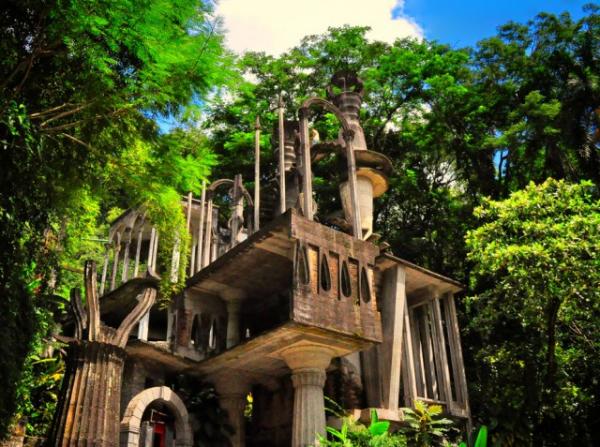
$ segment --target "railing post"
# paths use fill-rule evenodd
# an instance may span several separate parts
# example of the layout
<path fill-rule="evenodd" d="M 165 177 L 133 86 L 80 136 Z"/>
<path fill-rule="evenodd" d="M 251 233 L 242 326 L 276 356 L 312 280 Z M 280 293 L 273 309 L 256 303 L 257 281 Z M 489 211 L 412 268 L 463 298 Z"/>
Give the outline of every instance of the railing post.
<path fill-rule="evenodd" d="M 348 170 L 348 177 L 350 192 L 350 197 L 352 205 L 352 221 L 353 233 L 355 237 L 362 240 L 363 238 L 361 224 L 361 220 L 358 195 L 355 156 L 353 146 L 353 133 L 350 131 L 344 131 L 344 140 L 346 145 L 346 149 Z"/>
<path fill-rule="evenodd" d="M 284 105 L 282 97 L 280 93 L 278 104 L 278 129 L 279 151 L 279 172 L 280 194 L 280 213 L 283 214 L 286 210 L 286 196 L 285 173 L 285 150 L 284 127 Z"/>
<path fill-rule="evenodd" d="M 133 229 L 128 227 L 125 231 L 125 242 L 123 262 L 122 275 L 122 281 L 123 283 L 128 280 L 129 268 L 130 246 L 131 245 L 132 233 Z"/>
<path fill-rule="evenodd" d="M 105 246 L 105 253 L 103 267 L 100 287 L 99 291 L 99 295 L 102 296 L 104 293 L 106 284 L 108 269 L 110 250 L 110 243 L 106 243 Z"/>
<path fill-rule="evenodd" d="M 203 254 L 202 267 L 206 266 L 210 263 L 211 259 L 211 241 L 213 205 L 212 198 L 212 194 L 209 190 L 208 204 L 207 205 L 206 228 L 204 237 L 205 239 L 203 250 Z"/>
<path fill-rule="evenodd" d="M 121 233 L 119 232 L 115 235 L 116 242 L 114 245 L 113 252 L 114 252 L 112 272 L 111 279 L 111 284 L 110 291 L 114 290 L 116 286 L 116 279 L 118 271 L 118 266 L 120 253 L 121 243 Z"/>
<path fill-rule="evenodd" d="M 257 115 L 255 123 L 255 149 L 254 153 L 255 157 L 255 167 L 254 198 L 254 232 L 258 231 L 260 228 L 260 130 L 261 130 L 259 117 Z"/>
<path fill-rule="evenodd" d="M 145 221 L 145 219 L 142 219 L 138 232 L 137 238 L 136 255 L 133 276 L 137 278 L 139 271 L 139 266 L 141 254 L 141 248 L 143 236 L 143 232 Z"/>
<path fill-rule="evenodd" d="M 203 180 L 202 184 L 201 203 L 200 218 L 198 232 L 198 237 L 196 259 L 196 271 L 198 271 L 204 266 L 203 261 L 204 232 L 205 221 L 206 217 L 206 180 Z"/>
<path fill-rule="evenodd" d="M 300 136 L 302 155 L 303 194 L 303 208 L 304 216 L 309 220 L 313 220 L 312 193 L 312 180 L 311 157 L 310 151 L 311 151 L 308 128 L 308 114 L 309 112 L 307 108 L 301 108 L 299 112 L 300 118 Z"/>

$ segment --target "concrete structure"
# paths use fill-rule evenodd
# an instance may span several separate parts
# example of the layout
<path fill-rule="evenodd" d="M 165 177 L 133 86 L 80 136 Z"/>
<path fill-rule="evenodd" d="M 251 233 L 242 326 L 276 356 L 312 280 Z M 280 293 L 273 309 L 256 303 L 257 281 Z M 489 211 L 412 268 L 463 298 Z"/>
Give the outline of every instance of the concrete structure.
<path fill-rule="evenodd" d="M 112 224 L 106 258 L 100 276 L 101 309 L 93 308 L 95 323 L 106 335 L 101 349 L 115 365 L 90 373 L 87 345 L 100 341 L 80 339 L 85 332 L 78 316 L 71 360 L 74 379 L 66 384 L 63 406 L 51 437 L 55 445 L 82 444 L 134 446 L 194 446 L 193 432 L 200 432 L 206 415 L 186 407 L 199 402 L 180 382 L 181 377 L 213 384 L 232 431 L 227 432 L 231 446 L 313 446 L 317 435 L 325 433 L 324 393 L 360 417 L 374 407 L 382 418 L 401 421 L 401 406 L 411 406 L 416 399 L 442 404 L 450 416 L 469 419 L 469 408 L 454 297 L 462 285 L 394 256 L 379 247 L 373 229 L 373 199 L 385 192 L 392 163 L 383 155 L 368 149 L 358 117 L 362 99 L 362 82 L 352 73 L 335 74 L 328 100 L 313 97 L 300 106 L 299 121 L 284 121 L 281 103 L 277 130 L 279 169 L 265 187 L 249 195 L 240 175 L 205 185 L 200 200 L 188 195 L 182 202 L 192 243 L 185 291 L 163 309 L 139 297 L 154 293 L 160 236 L 142 209 L 130 210 Z M 344 218 L 319 215 L 312 196 L 312 165 L 331 152 L 339 158 L 342 176 L 340 188 Z M 315 107 L 334 114 L 341 126 L 338 140 L 321 143 L 310 137 L 309 118 Z M 80 396 L 81 374 L 86 374 L 93 409 L 71 396 Z M 172 271 L 162 273 L 176 280 L 180 253 L 174 249 Z M 216 203 L 227 203 L 230 207 L 226 225 Z M 79 424 L 85 439 L 63 427 Z M 260 185 L 260 166 L 257 160 L 255 185 Z M 111 382 L 110 394 L 104 396 L 106 380 Z M 226 194 L 226 200 L 216 201 L 218 194 Z M 260 129 L 257 121 L 256 155 Z"/>

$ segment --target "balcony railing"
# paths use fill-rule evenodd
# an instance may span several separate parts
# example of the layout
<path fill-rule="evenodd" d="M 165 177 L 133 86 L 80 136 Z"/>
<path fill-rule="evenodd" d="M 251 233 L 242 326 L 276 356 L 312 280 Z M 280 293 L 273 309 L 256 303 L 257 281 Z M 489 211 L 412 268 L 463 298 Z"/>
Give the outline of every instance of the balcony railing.
<path fill-rule="evenodd" d="M 191 240 L 186 277 L 190 277 L 248 237 L 254 230 L 252 200 L 242 183 L 242 179 L 239 175 L 233 180 L 221 179 L 204 188 L 201 198 L 194 198 L 191 193 L 182 200 L 182 207 L 187 220 L 187 230 Z M 158 258 L 160 235 L 155 226 L 150 222 L 144 208 L 128 210 L 111 225 L 99 286 L 100 295 L 110 292 L 130 279 L 144 277 L 149 271 L 160 275 L 166 273 Z M 173 249 L 170 276 L 176 281 L 179 262 L 182 255 L 176 245 Z M 220 211 L 227 210 L 226 216 Z M 222 189 L 227 188 L 224 193 L 220 194 Z"/>

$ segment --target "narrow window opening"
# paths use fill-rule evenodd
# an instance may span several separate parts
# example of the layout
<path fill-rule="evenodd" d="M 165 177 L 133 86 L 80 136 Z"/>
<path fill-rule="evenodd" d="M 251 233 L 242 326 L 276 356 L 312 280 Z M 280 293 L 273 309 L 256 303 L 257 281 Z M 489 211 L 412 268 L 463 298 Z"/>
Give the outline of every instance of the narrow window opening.
<path fill-rule="evenodd" d="M 331 288 L 331 280 L 329 267 L 326 255 L 324 253 L 321 259 L 320 276 L 320 283 L 322 291 L 329 291 Z"/>
<path fill-rule="evenodd" d="M 371 293 L 369 281 L 367 273 L 367 272 L 364 266 L 361 270 L 360 285 L 360 289 L 362 301 L 366 303 L 370 302 L 371 298 Z"/>
<path fill-rule="evenodd" d="M 191 343 L 194 347 L 199 348 L 200 346 L 200 327 L 198 315 L 196 314 L 194 317 L 192 325 L 191 335 L 190 340 Z"/>
<path fill-rule="evenodd" d="M 210 327 L 209 336 L 209 348 L 213 350 L 216 349 L 217 343 L 216 336 L 217 330 L 217 326 L 216 328 L 217 323 L 216 320 L 213 320 Z"/>
<path fill-rule="evenodd" d="M 310 276 L 309 272 L 310 272 L 308 264 L 307 255 L 305 246 L 298 246 L 297 267 L 297 271 L 299 282 L 302 284 L 309 284 L 310 280 Z"/>
<path fill-rule="evenodd" d="M 341 275 L 341 287 L 342 293 L 344 297 L 350 297 L 352 293 L 352 290 L 350 277 L 348 269 L 347 261 L 343 261 Z"/>

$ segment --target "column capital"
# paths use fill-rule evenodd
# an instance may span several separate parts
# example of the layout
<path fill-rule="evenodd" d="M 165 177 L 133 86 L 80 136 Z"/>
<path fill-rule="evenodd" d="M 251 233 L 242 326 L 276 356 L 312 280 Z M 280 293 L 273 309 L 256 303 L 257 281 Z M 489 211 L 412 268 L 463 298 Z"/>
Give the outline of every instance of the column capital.
<path fill-rule="evenodd" d="M 320 371 L 324 372 L 329 365 L 332 359 L 335 355 L 335 351 L 325 346 L 313 344 L 301 344 L 303 345 L 292 346 L 283 350 L 280 354 L 290 369 L 295 373 L 305 371 Z"/>
<path fill-rule="evenodd" d="M 318 387 L 323 388 L 326 379 L 326 375 L 325 371 L 321 370 L 303 370 L 292 374 L 291 378 L 294 388 L 297 388 L 305 386 L 314 386 Z"/>

